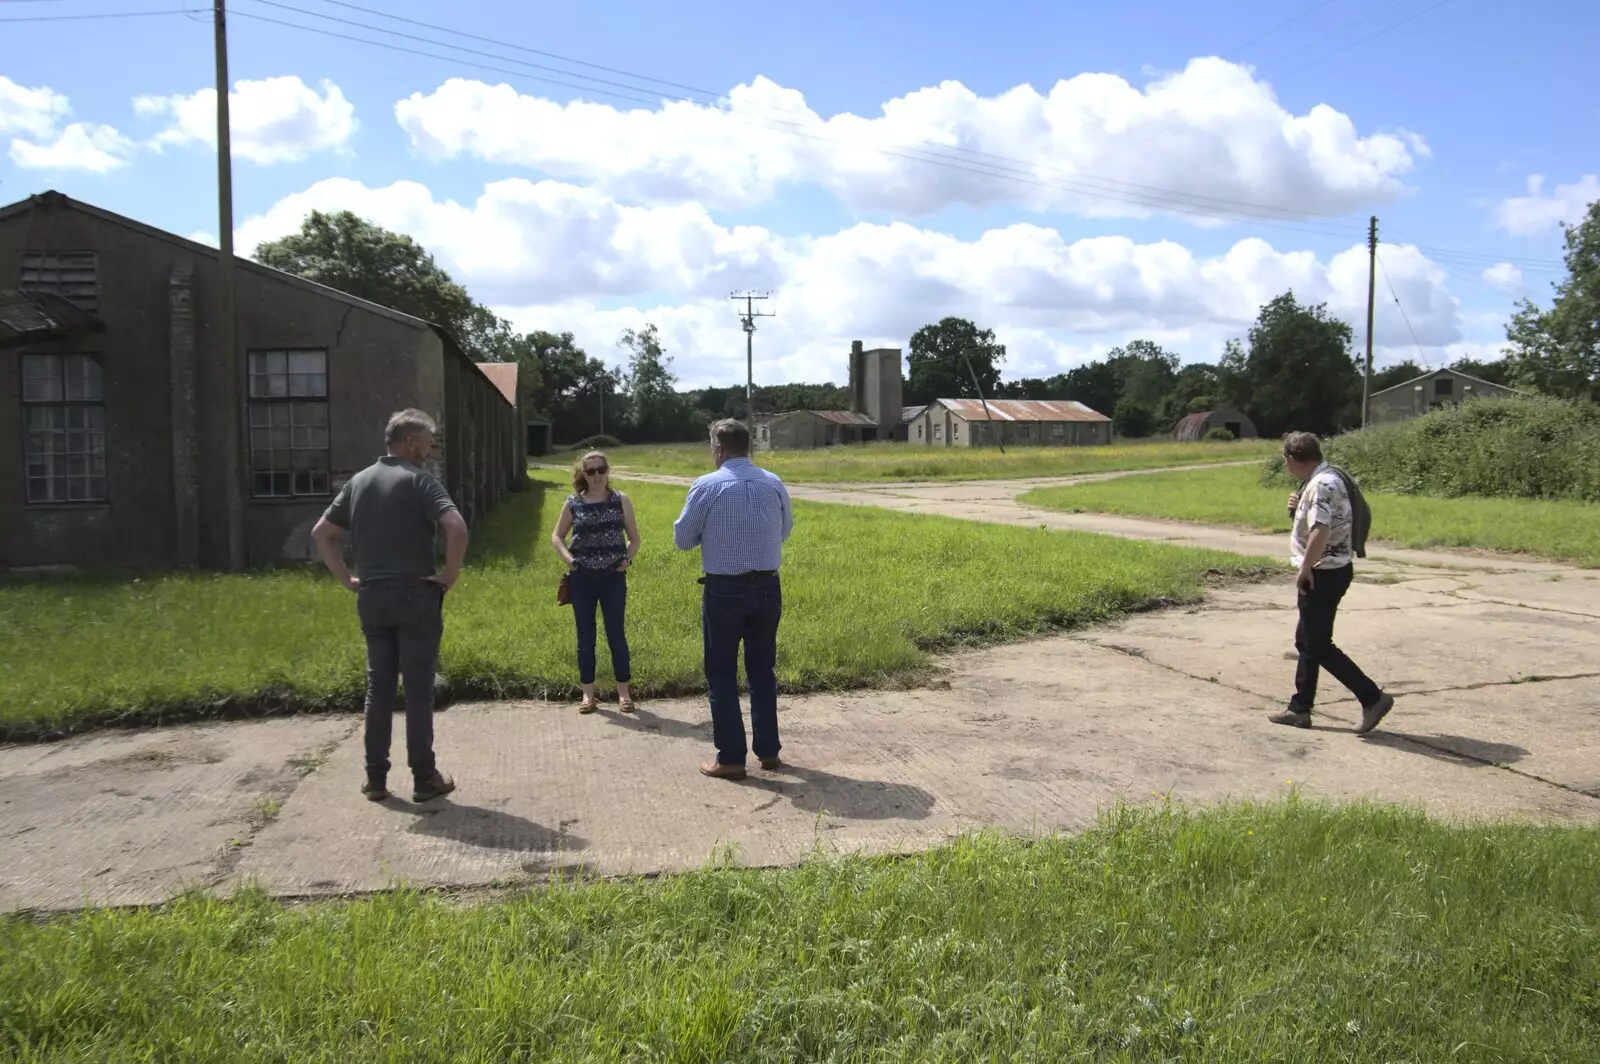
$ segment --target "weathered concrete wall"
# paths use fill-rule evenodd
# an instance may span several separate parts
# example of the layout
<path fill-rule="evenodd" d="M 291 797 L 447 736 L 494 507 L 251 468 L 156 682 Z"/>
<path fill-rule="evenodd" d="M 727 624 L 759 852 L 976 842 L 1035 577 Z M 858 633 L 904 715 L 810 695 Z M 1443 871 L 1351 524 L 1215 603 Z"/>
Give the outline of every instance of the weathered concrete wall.
<path fill-rule="evenodd" d="M 1518 394 L 1514 390 L 1485 382 L 1472 380 L 1444 371 L 1419 381 L 1389 389 L 1370 398 L 1372 424 L 1392 423 L 1423 415 L 1433 409 L 1481 398 L 1513 398 Z M 1440 381 L 1448 383 L 1441 389 Z"/>

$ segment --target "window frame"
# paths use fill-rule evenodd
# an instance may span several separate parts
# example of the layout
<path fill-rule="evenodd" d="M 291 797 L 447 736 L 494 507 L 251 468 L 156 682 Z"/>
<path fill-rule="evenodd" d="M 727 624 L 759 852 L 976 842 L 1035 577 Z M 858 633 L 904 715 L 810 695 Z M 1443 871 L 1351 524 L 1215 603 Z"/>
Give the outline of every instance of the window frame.
<path fill-rule="evenodd" d="M 1455 382 L 1454 378 L 1436 378 L 1434 382 L 1434 393 L 1435 397 L 1447 397 L 1454 398 L 1455 394 L 1454 386 Z"/>
<path fill-rule="evenodd" d="M 249 349 L 246 354 L 246 430 L 247 486 L 252 502 L 292 502 L 308 499 L 326 499 L 333 495 L 331 449 L 330 359 L 327 347 L 275 347 Z M 294 368 L 296 356 L 319 356 L 320 371 L 310 372 L 304 366 L 297 372 Z M 321 454 L 321 466 L 297 462 L 299 454 Z M 321 443 L 299 444 L 302 432 L 313 442 L 320 437 Z M 267 465 L 257 465 L 260 454 L 267 456 Z M 275 369 L 270 360 L 275 356 L 281 360 Z M 259 445 L 264 433 L 266 446 Z M 264 491 L 261 477 L 267 477 Z M 257 370 L 264 361 L 267 369 Z"/>
<path fill-rule="evenodd" d="M 18 359 L 19 396 L 21 409 L 23 501 L 27 507 L 104 507 L 111 502 L 107 438 L 104 368 L 101 354 L 74 350 L 70 352 L 24 352 Z M 69 443 L 73 435 L 81 435 L 92 441 L 98 436 L 98 451 L 89 443 L 87 449 L 78 451 L 48 449 L 43 452 L 47 470 L 45 477 L 35 477 L 31 471 L 35 454 L 32 448 L 34 435 L 43 433 L 51 437 L 63 436 Z M 59 376 L 52 374 L 51 379 L 59 382 L 59 398 L 29 399 L 28 381 L 41 378 L 28 374 L 32 359 L 59 366 Z M 76 428 L 68 424 L 34 427 L 31 413 L 37 410 L 87 411 L 86 424 Z M 68 397 L 70 384 L 67 368 L 73 358 L 94 369 L 92 377 L 86 374 L 81 381 L 85 393 L 92 391 L 95 396 Z M 66 498 L 33 498 L 32 485 L 40 480 L 48 487 L 58 480 L 66 483 Z M 81 498 L 71 498 L 71 483 L 74 479 L 99 483 L 98 494 L 87 493 Z M 74 476 L 69 470 L 73 458 L 85 459 L 88 471 Z M 69 472 L 56 474 L 54 459 L 59 456 L 68 466 Z"/>

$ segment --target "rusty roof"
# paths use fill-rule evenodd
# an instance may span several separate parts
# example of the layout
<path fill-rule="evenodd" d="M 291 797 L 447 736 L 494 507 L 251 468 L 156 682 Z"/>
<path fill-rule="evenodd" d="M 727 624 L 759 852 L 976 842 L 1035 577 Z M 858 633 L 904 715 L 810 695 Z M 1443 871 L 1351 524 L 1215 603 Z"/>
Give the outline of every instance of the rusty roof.
<path fill-rule="evenodd" d="M 511 405 L 516 406 L 519 368 L 516 363 L 497 362 L 499 363 L 476 363 L 479 367 Z"/>
<path fill-rule="evenodd" d="M 877 423 L 868 415 L 849 411 L 798 409 L 769 415 L 772 420 L 799 414 L 813 415 L 834 423 L 847 426 L 876 427 Z"/>
<path fill-rule="evenodd" d="M 927 408 L 926 404 L 922 405 L 902 407 L 901 417 L 902 423 L 908 423 L 914 420 L 922 414 Z"/>
<path fill-rule="evenodd" d="M 0 291 L 0 348 L 19 346 L 33 342 L 101 331 L 105 326 L 99 319 L 61 296 L 51 293 L 32 293 L 9 289 Z"/>
<path fill-rule="evenodd" d="M 938 403 L 960 418 L 969 422 L 985 420 L 990 417 L 996 421 L 1029 422 L 1108 422 L 1110 418 L 1076 401 L 1062 400 L 988 400 L 986 413 L 983 403 L 974 399 L 938 399 Z"/>

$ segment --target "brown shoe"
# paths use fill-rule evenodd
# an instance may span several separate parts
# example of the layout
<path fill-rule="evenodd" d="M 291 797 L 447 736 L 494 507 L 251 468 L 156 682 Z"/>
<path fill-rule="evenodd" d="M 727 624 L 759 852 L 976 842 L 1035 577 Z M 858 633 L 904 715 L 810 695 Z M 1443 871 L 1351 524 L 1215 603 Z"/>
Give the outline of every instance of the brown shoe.
<path fill-rule="evenodd" d="M 761 768 L 766 771 L 776 771 L 787 767 L 785 763 L 778 757 L 760 758 L 760 764 Z"/>
<path fill-rule="evenodd" d="M 732 780 L 741 780 L 747 777 L 747 771 L 744 765 L 725 764 L 713 761 L 701 765 L 699 771 L 704 775 L 715 779 Z"/>
<path fill-rule="evenodd" d="M 420 804 L 450 794 L 456 789 L 456 784 L 451 777 L 439 771 L 435 771 L 433 775 L 428 780 L 415 784 L 412 796 L 412 802 Z"/>
<path fill-rule="evenodd" d="M 1305 729 L 1312 728 L 1312 715 L 1308 712 L 1304 712 L 1291 707 L 1269 717 L 1272 723 Z"/>

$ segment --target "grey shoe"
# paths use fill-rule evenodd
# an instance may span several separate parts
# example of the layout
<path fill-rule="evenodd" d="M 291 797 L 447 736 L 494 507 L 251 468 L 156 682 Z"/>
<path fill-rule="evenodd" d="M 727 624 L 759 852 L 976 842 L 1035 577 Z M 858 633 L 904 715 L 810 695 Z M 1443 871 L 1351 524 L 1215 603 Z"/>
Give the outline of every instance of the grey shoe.
<path fill-rule="evenodd" d="M 384 783 L 370 780 L 361 787 L 361 794 L 370 801 L 377 802 L 385 801 L 390 797 L 390 793 Z"/>
<path fill-rule="evenodd" d="M 1269 719 L 1272 723 L 1304 729 L 1312 728 L 1312 716 L 1310 712 L 1302 711 L 1291 707 L 1273 715 Z"/>
<path fill-rule="evenodd" d="M 1372 705 L 1363 709 L 1361 724 L 1356 729 L 1356 735 L 1364 735 L 1372 731 L 1394 706 L 1394 698 L 1387 694 L 1382 694 Z"/>
<path fill-rule="evenodd" d="M 411 802 L 420 804 L 449 794 L 456 789 L 456 785 L 452 778 L 439 771 L 435 772 L 427 781 L 415 785 Z"/>

